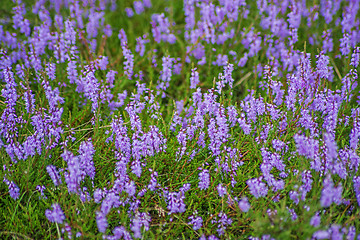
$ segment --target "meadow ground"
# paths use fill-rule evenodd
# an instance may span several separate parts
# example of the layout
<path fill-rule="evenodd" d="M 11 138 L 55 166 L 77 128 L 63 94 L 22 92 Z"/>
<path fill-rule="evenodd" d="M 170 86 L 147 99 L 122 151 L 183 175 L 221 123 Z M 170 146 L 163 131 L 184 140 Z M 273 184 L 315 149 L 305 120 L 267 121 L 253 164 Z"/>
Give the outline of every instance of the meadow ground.
<path fill-rule="evenodd" d="M 360 52 L 360 1 L 321 1 L 169 0 L 160 1 L 70 0 L 4 0 L 0 7 L 0 180 L 0 239 L 276 239 L 360 239 L 359 207 L 360 203 L 359 149 L 360 119 L 358 75 Z"/>

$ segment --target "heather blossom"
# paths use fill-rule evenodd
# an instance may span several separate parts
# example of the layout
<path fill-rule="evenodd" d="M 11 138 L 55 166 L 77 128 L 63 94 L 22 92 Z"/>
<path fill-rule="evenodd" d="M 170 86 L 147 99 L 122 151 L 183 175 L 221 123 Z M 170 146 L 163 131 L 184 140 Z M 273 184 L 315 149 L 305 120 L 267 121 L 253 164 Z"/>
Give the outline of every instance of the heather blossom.
<path fill-rule="evenodd" d="M 266 187 L 265 183 L 262 182 L 262 178 L 260 177 L 261 178 L 256 178 L 248 180 L 247 183 L 249 187 L 251 194 L 256 198 L 258 198 L 266 196 L 268 192 L 268 188 Z"/>
<path fill-rule="evenodd" d="M 55 166 L 51 165 L 48 165 L 46 168 L 47 171 L 55 186 L 59 186 L 57 185 L 61 184 L 61 179 L 59 174 Z"/>
<path fill-rule="evenodd" d="M 220 197 L 223 197 L 226 193 L 226 188 L 220 183 L 217 187 L 218 193 Z"/>
<path fill-rule="evenodd" d="M 62 210 L 59 204 L 58 203 L 54 203 L 53 205 L 52 203 L 52 210 L 48 209 L 45 211 L 45 215 L 48 219 L 51 222 L 55 222 L 61 224 L 64 222 L 65 218 L 64 212 Z"/>
<path fill-rule="evenodd" d="M 200 174 L 199 172 L 199 189 L 203 190 L 208 188 L 210 184 L 210 175 L 208 170 L 204 169 Z"/>
<path fill-rule="evenodd" d="M 319 226 L 321 222 L 321 217 L 319 216 L 319 212 L 318 212 L 311 218 L 310 222 L 310 226 L 311 225 L 315 227 Z"/>
<path fill-rule="evenodd" d="M 144 10 L 144 6 L 142 1 L 134 1 L 134 7 L 136 14 L 141 14 Z"/>
<path fill-rule="evenodd" d="M 186 208 L 186 206 L 184 203 L 184 201 L 185 197 L 183 192 L 169 192 L 171 193 L 166 193 L 167 197 L 167 201 L 168 205 L 167 207 L 169 210 L 170 211 L 169 214 L 174 213 L 180 213 L 185 212 Z"/>
<path fill-rule="evenodd" d="M 199 74 L 196 70 L 198 69 L 195 68 L 193 69 L 192 70 L 192 71 L 190 79 L 190 87 L 191 89 L 195 89 L 197 84 L 199 84 Z"/>
<path fill-rule="evenodd" d="M 135 51 L 139 53 L 140 56 L 143 56 L 145 52 L 145 44 L 149 42 L 148 38 L 147 40 L 147 35 L 143 35 L 143 37 L 138 37 L 136 40 L 136 46 Z"/>
<path fill-rule="evenodd" d="M 96 212 L 96 220 L 97 226 L 99 231 L 103 233 L 105 232 L 108 226 L 108 224 L 105 214 L 101 212 Z"/>
<path fill-rule="evenodd" d="M 251 207 L 250 203 L 248 201 L 247 197 L 241 197 L 243 198 L 239 201 L 238 205 L 241 211 L 246 212 L 248 212 Z"/>
<path fill-rule="evenodd" d="M 332 203 L 336 203 L 338 205 L 341 203 L 342 199 L 342 187 L 340 184 L 338 187 L 334 187 L 334 185 L 330 175 L 327 175 L 327 176 L 324 181 L 323 185 L 323 189 L 322 189 L 320 201 L 322 206 L 325 207 L 329 207 Z"/>
<path fill-rule="evenodd" d="M 160 91 L 162 90 L 162 96 L 164 99 L 165 95 L 164 91 L 169 87 L 169 83 L 171 79 L 172 75 L 174 58 L 172 58 L 169 56 L 162 58 L 162 65 L 163 69 L 160 74 L 160 79 L 158 82 L 157 89 L 159 90 L 161 90 L 157 92 L 158 96 L 161 92 Z"/>
<path fill-rule="evenodd" d="M 187 224 L 193 225 L 193 228 L 195 231 L 201 228 L 202 226 L 203 221 L 202 217 L 198 216 L 195 215 L 194 217 L 193 215 L 188 218 L 189 220 L 190 218 L 190 222 Z"/>
<path fill-rule="evenodd" d="M 20 194 L 20 190 L 18 186 L 12 181 L 10 181 L 5 178 L 4 178 L 3 182 L 4 182 L 8 185 L 9 193 L 12 199 L 13 198 L 15 200 L 19 198 Z"/>
<path fill-rule="evenodd" d="M 165 17 L 164 13 L 160 13 L 162 14 L 153 14 L 151 18 L 152 32 L 154 38 L 157 43 L 160 43 L 161 41 L 170 42 L 168 43 L 173 44 L 176 42 L 176 38 L 174 34 L 170 33 L 170 23 L 167 17 Z"/>

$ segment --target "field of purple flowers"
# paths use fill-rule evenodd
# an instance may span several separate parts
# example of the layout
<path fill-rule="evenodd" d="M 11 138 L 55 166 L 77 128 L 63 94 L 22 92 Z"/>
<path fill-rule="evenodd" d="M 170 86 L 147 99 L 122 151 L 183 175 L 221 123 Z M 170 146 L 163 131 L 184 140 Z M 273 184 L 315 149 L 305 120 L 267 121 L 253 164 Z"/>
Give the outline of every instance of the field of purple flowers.
<path fill-rule="evenodd" d="M 212 239 L 360 239 L 360 146 L 360 98 L 358 82 L 360 51 L 360 0 L 272 0 L 247 1 L 243 0 L 81 0 L 4 0 L 0 7 L 0 239 Z"/>

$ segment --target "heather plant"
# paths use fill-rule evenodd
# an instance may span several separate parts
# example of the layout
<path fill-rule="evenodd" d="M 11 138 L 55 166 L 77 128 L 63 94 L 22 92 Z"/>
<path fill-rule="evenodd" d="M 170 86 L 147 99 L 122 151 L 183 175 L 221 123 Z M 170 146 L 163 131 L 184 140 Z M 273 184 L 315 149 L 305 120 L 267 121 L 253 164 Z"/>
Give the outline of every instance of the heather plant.
<path fill-rule="evenodd" d="M 0 154 L 1 164 L 0 179 L 0 239 L 7 239 L 313 239 L 360 239 L 360 177 L 359 173 L 360 99 L 358 76 L 360 53 L 360 1 L 316 1 L 174 0 L 162 1 L 140 0 L 134 1 L 96 0 L 82 1 L 42 0 L 32 1 L 4 1 L 0 8 Z"/>

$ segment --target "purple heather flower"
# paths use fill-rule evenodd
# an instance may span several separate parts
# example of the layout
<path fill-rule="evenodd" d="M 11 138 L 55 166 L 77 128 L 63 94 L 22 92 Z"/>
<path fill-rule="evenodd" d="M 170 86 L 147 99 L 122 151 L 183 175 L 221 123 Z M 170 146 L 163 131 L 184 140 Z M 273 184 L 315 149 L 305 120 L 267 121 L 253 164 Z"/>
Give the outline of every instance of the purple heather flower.
<path fill-rule="evenodd" d="M 183 184 L 183 186 L 178 190 L 184 194 L 186 192 L 190 190 L 191 184 L 190 183 L 187 183 Z"/>
<path fill-rule="evenodd" d="M 65 218 L 64 212 L 62 210 L 59 204 L 57 203 L 55 203 L 51 205 L 52 209 L 53 210 L 48 209 L 45 211 L 45 215 L 50 222 L 53 222 L 61 224 L 64 222 Z"/>
<path fill-rule="evenodd" d="M 249 53 L 245 52 L 243 57 L 239 59 L 238 64 L 238 66 L 243 67 L 244 67 L 248 60 L 248 54 Z"/>
<path fill-rule="evenodd" d="M 204 233 L 199 239 L 200 240 L 207 240 L 206 236 L 205 235 Z"/>
<path fill-rule="evenodd" d="M 132 17 L 134 14 L 133 10 L 131 9 L 133 8 L 125 8 L 126 15 L 129 17 Z"/>
<path fill-rule="evenodd" d="M 102 189 L 97 188 L 94 192 L 94 200 L 96 203 L 100 203 L 102 199 L 103 199 L 106 194 Z"/>
<path fill-rule="evenodd" d="M 69 171 L 65 172 L 64 171 L 65 180 L 67 184 L 69 193 L 77 193 L 79 189 L 82 176 L 78 157 L 75 157 L 72 153 L 67 150 L 66 149 L 62 155 L 61 155 L 68 166 L 67 170 Z"/>
<path fill-rule="evenodd" d="M 106 196 L 104 200 L 102 201 L 101 206 L 101 214 L 102 212 L 105 216 L 106 215 L 110 212 L 112 208 L 115 208 L 119 206 L 120 204 L 120 200 L 119 195 L 113 192 L 109 192 Z"/>
<path fill-rule="evenodd" d="M 280 152 L 285 146 L 286 148 L 286 144 L 280 140 L 276 139 L 273 139 L 272 141 L 272 145 L 274 149 L 278 152 Z"/>
<path fill-rule="evenodd" d="M 150 182 L 148 186 L 149 190 L 151 191 L 155 191 L 157 186 L 160 185 L 157 182 L 158 173 L 155 171 L 154 170 L 151 174 L 151 177 Z"/>
<path fill-rule="evenodd" d="M 345 6 L 344 5 L 344 9 L 342 13 L 342 21 L 341 19 L 342 31 L 345 32 L 351 32 L 352 28 L 355 26 L 357 26 L 356 17 L 355 17 L 359 8 L 358 4 L 354 2 L 355 3 L 350 2 L 349 5 Z"/>
<path fill-rule="evenodd" d="M 333 134 L 328 133 L 324 133 L 324 141 L 326 148 L 326 159 L 328 163 L 334 162 L 332 161 L 336 159 L 337 159 L 338 155 L 337 150 L 338 148 L 335 139 L 335 135 Z"/>
<path fill-rule="evenodd" d="M 134 7 L 136 14 L 141 14 L 144 10 L 144 6 L 142 1 L 134 1 Z"/>
<path fill-rule="evenodd" d="M 77 82 L 78 76 L 77 66 L 77 62 L 73 60 L 70 60 L 68 63 L 66 70 L 67 70 L 67 74 L 69 81 L 71 84 Z"/>
<path fill-rule="evenodd" d="M 42 185 L 37 185 L 36 188 L 36 190 L 38 190 L 43 198 L 46 199 L 47 199 L 47 198 L 44 193 L 43 191 L 47 188 L 46 187 Z"/>
<path fill-rule="evenodd" d="M 6 98 L 5 99 L 5 103 L 7 107 L 3 111 L 0 120 L 0 136 L 6 137 L 9 141 L 13 141 L 9 139 L 11 139 L 17 135 L 18 128 L 17 128 L 16 124 L 19 120 L 16 114 L 15 108 L 18 97 L 16 90 L 17 83 L 15 81 L 14 75 L 10 67 L 5 68 L 2 73 L 3 74 L 6 85 L 1 91 L 2 97 Z"/>
<path fill-rule="evenodd" d="M 295 221 L 297 218 L 298 217 L 294 209 L 288 209 L 289 212 L 291 216 L 292 221 Z"/>
<path fill-rule="evenodd" d="M 128 131 L 126 126 L 121 118 L 121 117 L 114 116 L 113 120 L 111 124 L 112 129 L 115 136 L 115 146 L 116 150 L 122 153 L 126 158 L 130 158 L 131 152 L 131 146 L 130 139 L 128 136 L 127 131 Z M 109 139 L 111 138 L 111 140 L 113 139 L 111 136 Z"/>
<path fill-rule="evenodd" d="M 108 63 L 109 65 L 108 58 L 109 57 L 104 56 L 99 56 L 95 61 L 95 65 L 96 67 L 101 69 L 102 70 L 106 70 L 107 68 Z"/>
<path fill-rule="evenodd" d="M 103 213 L 98 211 L 97 213 L 96 211 L 96 221 L 99 232 L 105 233 L 106 230 L 108 226 L 108 221 L 107 223 L 106 215 Z"/>
<path fill-rule="evenodd" d="M 247 197 L 242 197 L 242 198 L 238 203 L 238 205 L 241 211 L 244 212 L 248 212 L 251 207 L 250 203 L 248 201 Z"/>
<path fill-rule="evenodd" d="M 293 2 L 290 7 L 291 11 L 287 16 L 288 16 L 289 28 L 295 28 L 295 29 L 299 28 L 301 21 L 301 6 L 301 2 Z"/>
<path fill-rule="evenodd" d="M 314 158 L 318 155 L 319 147 L 319 143 L 317 140 L 301 135 L 295 135 L 294 138 L 296 144 L 297 150 L 299 154 L 300 155 L 304 156 L 310 159 L 316 159 Z"/>
<path fill-rule="evenodd" d="M 217 186 L 217 190 L 220 197 L 222 197 L 227 193 L 226 188 L 227 187 L 224 187 L 221 183 Z"/>
<path fill-rule="evenodd" d="M 112 25 L 107 24 L 104 28 L 103 30 L 104 34 L 108 37 L 111 37 L 113 32 L 111 26 Z"/>
<path fill-rule="evenodd" d="M 57 105 L 65 103 L 64 98 L 60 97 L 59 94 L 60 93 L 58 88 L 52 89 L 50 86 L 48 81 L 43 81 L 42 83 L 43 89 L 44 87 L 46 97 L 49 103 L 49 110 L 53 113 L 59 112 L 58 111 Z"/>
<path fill-rule="evenodd" d="M 306 197 L 306 194 L 311 190 L 313 181 L 312 178 L 311 171 L 309 170 L 304 170 L 302 173 L 302 180 L 303 184 L 300 188 L 301 194 L 302 192 L 301 199 L 304 201 Z"/>
<path fill-rule="evenodd" d="M 134 63 L 134 56 L 131 52 L 131 50 L 127 47 L 127 43 L 126 42 L 122 42 L 121 47 L 122 47 L 123 55 L 126 61 L 124 63 L 124 74 L 127 75 L 129 80 L 131 80 L 132 79 Z"/>
<path fill-rule="evenodd" d="M 359 64 L 360 56 L 360 47 L 355 47 L 353 52 L 350 65 L 354 67 L 355 68 L 357 68 Z"/>
<path fill-rule="evenodd" d="M 237 122 L 237 118 L 238 114 L 237 109 L 236 107 L 231 105 L 232 106 L 227 107 L 228 120 L 231 122 L 230 128 L 231 126 L 231 128 L 235 126 Z"/>
<path fill-rule="evenodd" d="M 226 214 L 222 212 L 221 211 L 218 215 L 219 219 L 217 222 L 218 223 L 217 228 L 218 226 L 217 231 L 220 237 L 221 236 L 225 234 L 226 227 L 231 225 L 233 221 L 232 220 L 231 218 L 228 218 Z"/>
<path fill-rule="evenodd" d="M 232 77 L 232 73 L 234 69 L 234 65 L 230 63 L 228 63 L 224 68 L 223 74 L 220 75 L 220 77 L 222 80 L 223 84 L 229 84 L 230 89 L 231 88 L 233 87 L 233 83 L 234 79 Z"/>
<path fill-rule="evenodd" d="M 146 8 L 151 8 L 152 6 L 151 0 L 143 0 L 143 3 Z"/>
<path fill-rule="evenodd" d="M 134 132 L 136 129 L 136 134 L 135 134 L 131 137 L 137 142 L 133 142 L 133 145 L 137 145 L 135 144 L 141 145 L 141 143 L 139 133 L 142 132 L 142 125 L 141 120 L 137 113 L 138 113 L 136 107 L 131 103 L 129 103 L 125 108 L 126 112 L 127 111 L 130 118 L 131 128 Z M 132 151 L 136 154 L 139 154 L 143 151 L 138 152 L 134 152 L 134 150 Z"/>
<path fill-rule="evenodd" d="M 132 163 L 131 161 L 131 167 L 132 173 L 133 173 L 138 177 L 140 178 L 141 177 L 142 169 L 142 165 L 140 160 L 139 157 L 135 157 L 135 159 Z M 139 146 L 138 146 L 133 149 L 139 148 L 138 149 L 142 148 Z M 133 153 L 138 152 L 138 150 L 134 150 Z M 141 154 L 136 154 L 139 155 Z"/>
<path fill-rule="evenodd" d="M 190 87 L 191 89 L 195 89 L 197 84 L 199 84 L 200 80 L 199 82 L 199 73 L 195 70 L 197 70 L 197 68 L 193 68 L 191 71 L 190 83 Z"/>
<path fill-rule="evenodd" d="M 340 232 L 340 227 L 341 229 L 340 225 L 334 224 L 332 224 L 329 230 L 329 231 L 331 234 L 331 239 L 343 239 L 343 234 L 344 233 Z"/>
<path fill-rule="evenodd" d="M 184 201 L 185 197 L 183 193 L 184 192 L 171 192 L 167 194 L 167 207 L 169 210 L 170 211 L 169 214 L 174 213 L 181 213 L 186 211 Z"/>
<path fill-rule="evenodd" d="M 272 95 L 275 96 L 274 101 L 274 103 L 278 106 L 280 106 L 282 104 L 283 100 L 283 98 L 285 90 L 284 90 L 280 88 L 284 85 L 280 82 L 274 81 L 271 80 L 270 85 L 271 91 L 272 89 Z"/>
<path fill-rule="evenodd" d="M 208 238 L 208 240 L 218 240 L 218 238 L 214 235 L 210 235 Z"/>
<path fill-rule="evenodd" d="M 151 218 L 149 214 L 145 213 L 137 212 L 135 216 L 132 221 L 130 229 L 134 232 L 134 237 L 136 238 L 140 238 L 142 237 L 141 232 L 141 228 L 144 226 L 145 231 L 148 231 L 150 226 Z"/>
<path fill-rule="evenodd" d="M 322 51 L 325 53 L 323 54 L 330 52 L 334 51 L 333 50 L 333 40 L 331 36 L 331 30 L 327 30 L 329 31 L 324 31 L 322 37 L 324 39 L 322 45 Z"/>
<path fill-rule="evenodd" d="M 147 35 L 142 36 L 144 37 L 138 37 L 136 40 L 136 44 L 135 51 L 139 53 L 140 56 L 143 56 L 145 52 L 145 44 L 149 42 L 148 38 L 147 40 Z"/>
<path fill-rule="evenodd" d="M 134 181 L 131 181 L 127 184 L 126 184 L 125 188 L 127 193 L 128 193 L 129 196 L 131 196 L 135 195 L 136 191 L 136 187 Z"/>
<path fill-rule="evenodd" d="M 325 19 L 326 24 L 330 24 L 333 19 L 333 16 L 338 10 L 340 6 L 336 6 L 340 4 L 340 1 L 338 4 L 337 1 L 333 1 L 323 0 L 324 1 L 320 1 L 320 13 Z"/>
<path fill-rule="evenodd" d="M 350 69 L 349 73 L 347 73 L 345 77 L 343 77 L 341 81 L 343 85 L 341 89 L 341 97 L 347 102 L 348 102 L 352 99 L 355 88 L 358 86 L 358 80 L 357 82 L 358 77 L 357 70 L 355 69 Z"/>
<path fill-rule="evenodd" d="M 190 223 L 189 221 L 188 224 L 193 225 L 193 230 L 195 230 L 195 231 L 200 229 L 202 226 L 203 221 L 202 217 L 198 216 L 191 216 L 187 219 L 190 219 Z"/>
<path fill-rule="evenodd" d="M 127 44 L 127 36 L 124 30 L 125 29 L 120 29 L 119 31 L 118 38 L 120 39 L 121 45 L 126 44 Z"/>
<path fill-rule="evenodd" d="M 268 188 L 266 187 L 265 183 L 262 182 L 262 177 L 258 178 L 256 178 L 247 180 L 247 185 L 249 186 L 250 192 L 255 198 L 264 197 L 266 196 L 268 192 Z"/>
<path fill-rule="evenodd" d="M 353 185 L 356 198 L 359 206 L 360 206 L 360 178 L 359 176 L 355 176 L 353 180 Z"/>
<path fill-rule="evenodd" d="M 186 23 L 185 28 L 186 30 L 190 30 L 194 27 L 196 23 L 195 16 L 195 10 L 194 1 L 190 0 L 186 0 L 185 2 L 184 0 L 184 9 L 185 21 Z"/>
<path fill-rule="evenodd" d="M 320 54 L 316 56 L 317 60 L 316 65 L 316 71 L 319 77 L 327 79 L 327 80 L 332 82 L 333 78 L 333 71 L 332 67 L 327 66 L 330 64 L 329 57 L 320 52 Z"/>
<path fill-rule="evenodd" d="M 310 225 L 315 226 L 313 227 L 318 227 L 320 225 L 321 221 L 321 217 L 319 216 L 319 212 L 315 212 L 317 213 L 312 217 L 310 221 Z"/>
<path fill-rule="evenodd" d="M 354 240 L 356 236 L 356 228 L 354 226 L 350 226 L 348 230 L 348 232 L 346 238 L 348 240 Z"/>
<path fill-rule="evenodd" d="M 86 28 L 87 36 L 89 39 L 94 38 L 96 38 L 98 34 L 98 29 L 100 29 L 100 24 L 103 25 L 104 19 L 104 12 L 101 12 L 91 11 L 88 17 L 88 21 L 86 25 Z"/>
<path fill-rule="evenodd" d="M 147 188 L 144 188 L 142 189 L 138 192 L 137 197 L 143 197 L 148 190 Z"/>
<path fill-rule="evenodd" d="M 57 186 L 62 183 L 61 180 L 60 176 L 55 166 L 51 165 L 48 165 L 46 168 L 47 171 L 55 186 Z"/>
<path fill-rule="evenodd" d="M 313 239 L 329 239 L 330 237 L 330 233 L 327 231 L 323 230 L 319 230 L 315 232 L 312 236 Z"/>
<path fill-rule="evenodd" d="M 78 84 L 78 86 L 77 90 L 80 92 L 84 92 L 84 96 L 88 99 L 92 101 L 92 111 L 95 113 L 98 107 L 99 90 L 100 84 L 95 76 L 94 72 L 91 70 L 86 73 L 86 76 L 81 78 L 81 83 Z"/>
<path fill-rule="evenodd" d="M 261 48 L 262 39 L 261 37 L 256 35 L 250 45 L 250 47 L 248 55 L 250 57 L 256 56 L 261 49 L 262 47 Z"/>
<path fill-rule="evenodd" d="M 163 136 L 163 135 L 157 126 L 149 126 L 150 130 L 141 137 L 141 138 L 143 146 L 143 155 L 146 156 L 154 156 L 155 153 L 158 153 L 166 150 L 166 142 L 167 141 Z"/>
<path fill-rule="evenodd" d="M 115 227 L 113 231 L 114 236 L 114 240 L 123 239 L 128 240 L 132 240 L 131 234 L 127 231 L 126 231 L 125 227 L 121 226 L 119 227 Z M 108 238 L 111 239 L 113 238 Z"/>
<path fill-rule="evenodd" d="M 10 197 L 14 199 L 15 200 L 19 198 L 20 194 L 20 190 L 18 186 L 12 181 L 8 181 L 5 177 L 3 181 L 8 185 L 8 186 Z"/>
<path fill-rule="evenodd" d="M 340 40 L 340 51 L 343 56 L 348 56 L 348 55 L 350 52 L 350 47 L 351 49 L 350 42 L 350 37 L 348 33 L 344 33 L 343 37 Z"/>
<path fill-rule="evenodd" d="M 31 33 L 30 22 L 28 19 L 24 19 L 24 16 L 26 12 L 24 3 L 21 3 L 21 1 L 19 1 L 17 6 L 13 8 L 14 15 L 13 16 L 13 25 L 14 29 L 15 29 L 19 28 L 21 33 L 24 33 L 25 35 L 25 36 L 29 37 Z"/>
<path fill-rule="evenodd" d="M 212 62 L 213 65 L 222 66 L 226 66 L 228 63 L 228 57 L 225 53 L 225 55 L 219 54 L 218 53 L 216 61 Z"/>
<path fill-rule="evenodd" d="M 46 69 L 45 69 L 49 78 L 49 79 L 54 80 L 56 79 L 55 73 L 56 69 L 56 65 L 52 63 L 50 63 L 46 64 L 47 68 L 46 66 Z"/>
<path fill-rule="evenodd" d="M 87 175 L 93 180 L 95 177 L 95 169 L 93 161 L 93 155 L 95 154 L 95 150 L 91 140 L 89 141 L 83 141 L 80 145 L 78 152 L 79 154 L 78 159 L 79 157 L 80 169 L 81 167 L 83 178 L 86 174 Z"/>
<path fill-rule="evenodd" d="M 294 201 L 295 204 L 297 205 L 299 202 L 299 193 L 296 191 L 290 191 L 289 194 L 291 200 Z"/>
<path fill-rule="evenodd" d="M 246 122 L 245 118 L 238 118 L 238 121 L 239 125 L 243 131 L 244 133 L 244 134 L 248 135 L 250 134 L 252 130 L 251 125 Z"/>
<path fill-rule="evenodd" d="M 161 72 L 160 73 L 160 80 L 158 80 L 158 82 L 157 89 L 160 90 L 164 91 L 169 87 L 169 83 L 171 79 L 173 66 L 173 63 L 175 59 L 168 56 L 162 58 L 162 66 L 163 68 Z M 165 93 L 163 93 L 162 97 L 165 97 Z M 160 92 L 157 93 L 160 94 Z"/>
<path fill-rule="evenodd" d="M 109 85 L 110 88 L 113 88 L 114 87 L 115 75 L 119 72 L 112 70 L 110 70 L 106 75 L 106 81 Z"/>
<path fill-rule="evenodd" d="M 176 42 L 176 38 L 174 34 L 170 33 L 169 29 L 170 25 L 168 18 L 165 17 L 164 13 L 160 13 L 162 14 L 153 14 L 151 17 L 152 32 L 154 39 L 158 44 L 162 41 L 168 42 L 172 44 Z"/>
<path fill-rule="evenodd" d="M 343 189 L 341 183 L 340 183 L 338 187 L 335 188 L 331 177 L 330 175 L 327 175 L 323 183 L 323 188 L 321 192 L 321 196 L 320 200 L 321 206 L 325 207 L 329 207 L 333 202 L 337 204 L 338 206 L 342 201 L 342 191 Z"/>
<path fill-rule="evenodd" d="M 208 188 L 210 184 L 210 179 L 209 170 L 205 169 L 200 173 L 199 174 L 199 189 L 204 190 Z"/>
<path fill-rule="evenodd" d="M 197 47 L 193 47 L 193 48 L 189 46 L 187 48 L 187 52 L 188 52 L 192 49 L 193 49 L 189 54 L 195 57 L 195 59 L 199 60 L 204 59 L 205 59 L 205 47 L 201 44 L 200 43 L 195 46 Z"/>

